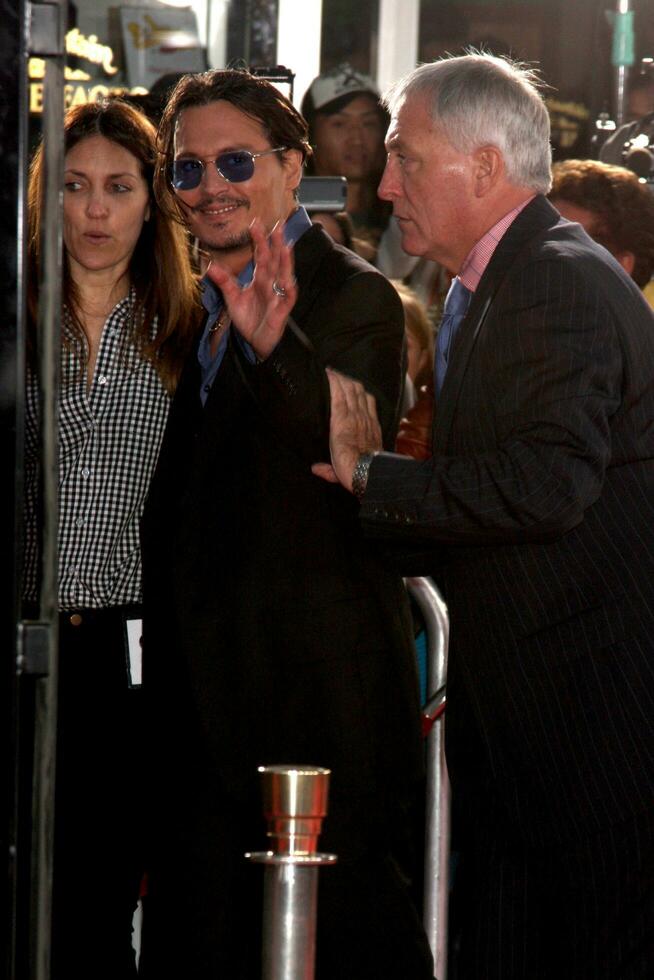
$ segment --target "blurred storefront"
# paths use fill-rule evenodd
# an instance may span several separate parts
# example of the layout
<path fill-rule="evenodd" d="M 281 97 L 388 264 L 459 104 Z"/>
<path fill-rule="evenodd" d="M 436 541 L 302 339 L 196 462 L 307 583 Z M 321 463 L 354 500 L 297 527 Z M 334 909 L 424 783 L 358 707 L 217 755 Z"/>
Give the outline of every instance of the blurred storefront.
<path fill-rule="evenodd" d="M 142 0 L 137 4 L 116 4 L 108 0 L 77 0 L 68 4 L 67 65 L 65 71 L 65 100 L 67 105 L 120 92 L 142 97 L 166 76 L 227 65 L 268 66 L 284 65 L 294 74 L 294 101 L 298 104 L 311 79 L 321 71 L 345 61 L 376 79 L 382 88 L 418 61 L 428 61 L 447 52 L 460 53 L 467 44 L 539 65 L 548 87 L 554 126 L 554 141 L 557 157 L 586 153 L 594 119 L 603 108 L 611 110 L 612 92 L 611 42 L 612 28 L 605 0 L 577 0 L 573 6 L 565 0 L 360 0 L 355 5 L 349 0 Z M 654 53 L 654 9 L 648 0 L 633 0 L 636 60 Z M 29 106 L 32 117 L 42 112 L 42 62 L 36 57 L 29 62 Z"/>

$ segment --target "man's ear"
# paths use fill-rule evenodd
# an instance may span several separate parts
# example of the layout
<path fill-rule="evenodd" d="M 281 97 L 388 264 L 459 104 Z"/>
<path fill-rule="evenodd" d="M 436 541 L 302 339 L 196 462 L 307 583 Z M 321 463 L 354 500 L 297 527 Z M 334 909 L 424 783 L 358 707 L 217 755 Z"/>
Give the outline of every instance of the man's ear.
<path fill-rule="evenodd" d="M 505 175 L 505 166 L 501 151 L 493 145 L 488 145 L 479 148 L 473 152 L 475 185 L 475 193 L 477 197 L 485 197 L 490 191 L 494 189 L 499 181 Z"/>
<path fill-rule="evenodd" d="M 301 151 L 296 149 L 290 149 L 283 152 L 283 165 L 286 171 L 287 179 L 287 188 L 292 191 L 295 191 L 299 185 L 303 174 L 303 155 Z"/>
<path fill-rule="evenodd" d="M 635 265 L 635 253 L 628 251 L 621 253 L 614 253 L 616 259 L 629 276 L 633 276 L 633 273 Z"/>

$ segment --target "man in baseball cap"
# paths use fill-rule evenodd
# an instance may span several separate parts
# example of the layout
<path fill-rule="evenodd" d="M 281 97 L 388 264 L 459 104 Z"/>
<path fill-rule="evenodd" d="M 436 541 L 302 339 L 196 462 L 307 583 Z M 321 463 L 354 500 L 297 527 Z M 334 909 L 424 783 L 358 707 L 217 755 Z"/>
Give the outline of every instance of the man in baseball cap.
<path fill-rule="evenodd" d="M 346 208 L 352 219 L 357 235 L 368 238 L 375 246 L 388 221 L 389 213 L 387 205 L 380 201 L 376 192 L 385 161 L 384 138 L 389 118 L 379 102 L 379 92 L 373 80 L 344 63 L 314 78 L 303 98 L 301 110 L 309 126 L 309 136 L 314 149 L 311 173 L 318 176 L 346 176 L 348 183 L 347 203 Z"/>

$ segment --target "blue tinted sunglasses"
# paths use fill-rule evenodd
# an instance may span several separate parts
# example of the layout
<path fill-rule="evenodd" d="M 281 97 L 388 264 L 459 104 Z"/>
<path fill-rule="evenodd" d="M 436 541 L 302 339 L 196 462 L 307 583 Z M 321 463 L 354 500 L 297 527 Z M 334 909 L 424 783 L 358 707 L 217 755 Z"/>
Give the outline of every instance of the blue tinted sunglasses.
<path fill-rule="evenodd" d="M 220 155 L 212 161 L 221 177 L 228 182 L 235 183 L 247 181 L 253 176 L 255 168 L 254 162 L 257 158 L 284 151 L 288 147 L 279 147 L 255 153 L 245 150 L 236 150 L 224 153 Z M 171 166 L 171 184 L 177 190 L 188 191 L 196 188 L 200 185 L 205 168 L 205 162 L 199 159 L 182 157 L 174 160 Z"/>

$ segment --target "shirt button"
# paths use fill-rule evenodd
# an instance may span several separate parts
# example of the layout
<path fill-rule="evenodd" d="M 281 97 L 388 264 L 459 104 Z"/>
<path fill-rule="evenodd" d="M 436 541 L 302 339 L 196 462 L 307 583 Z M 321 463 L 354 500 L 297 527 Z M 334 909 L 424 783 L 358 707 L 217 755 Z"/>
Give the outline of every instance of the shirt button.
<path fill-rule="evenodd" d="M 75 524 L 78 527 L 82 527 L 85 523 L 85 519 L 81 517 L 80 517 L 76 519 Z"/>
<path fill-rule="evenodd" d="M 102 386 L 106 385 L 108 380 L 106 376 L 102 375 L 100 375 L 98 379 L 98 384 Z"/>
<path fill-rule="evenodd" d="M 90 475 L 90 469 L 86 467 L 82 469 L 81 473 L 84 479 L 88 479 Z"/>
<path fill-rule="evenodd" d="M 209 383 L 204 386 L 204 390 L 207 394 L 211 389 Z"/>

